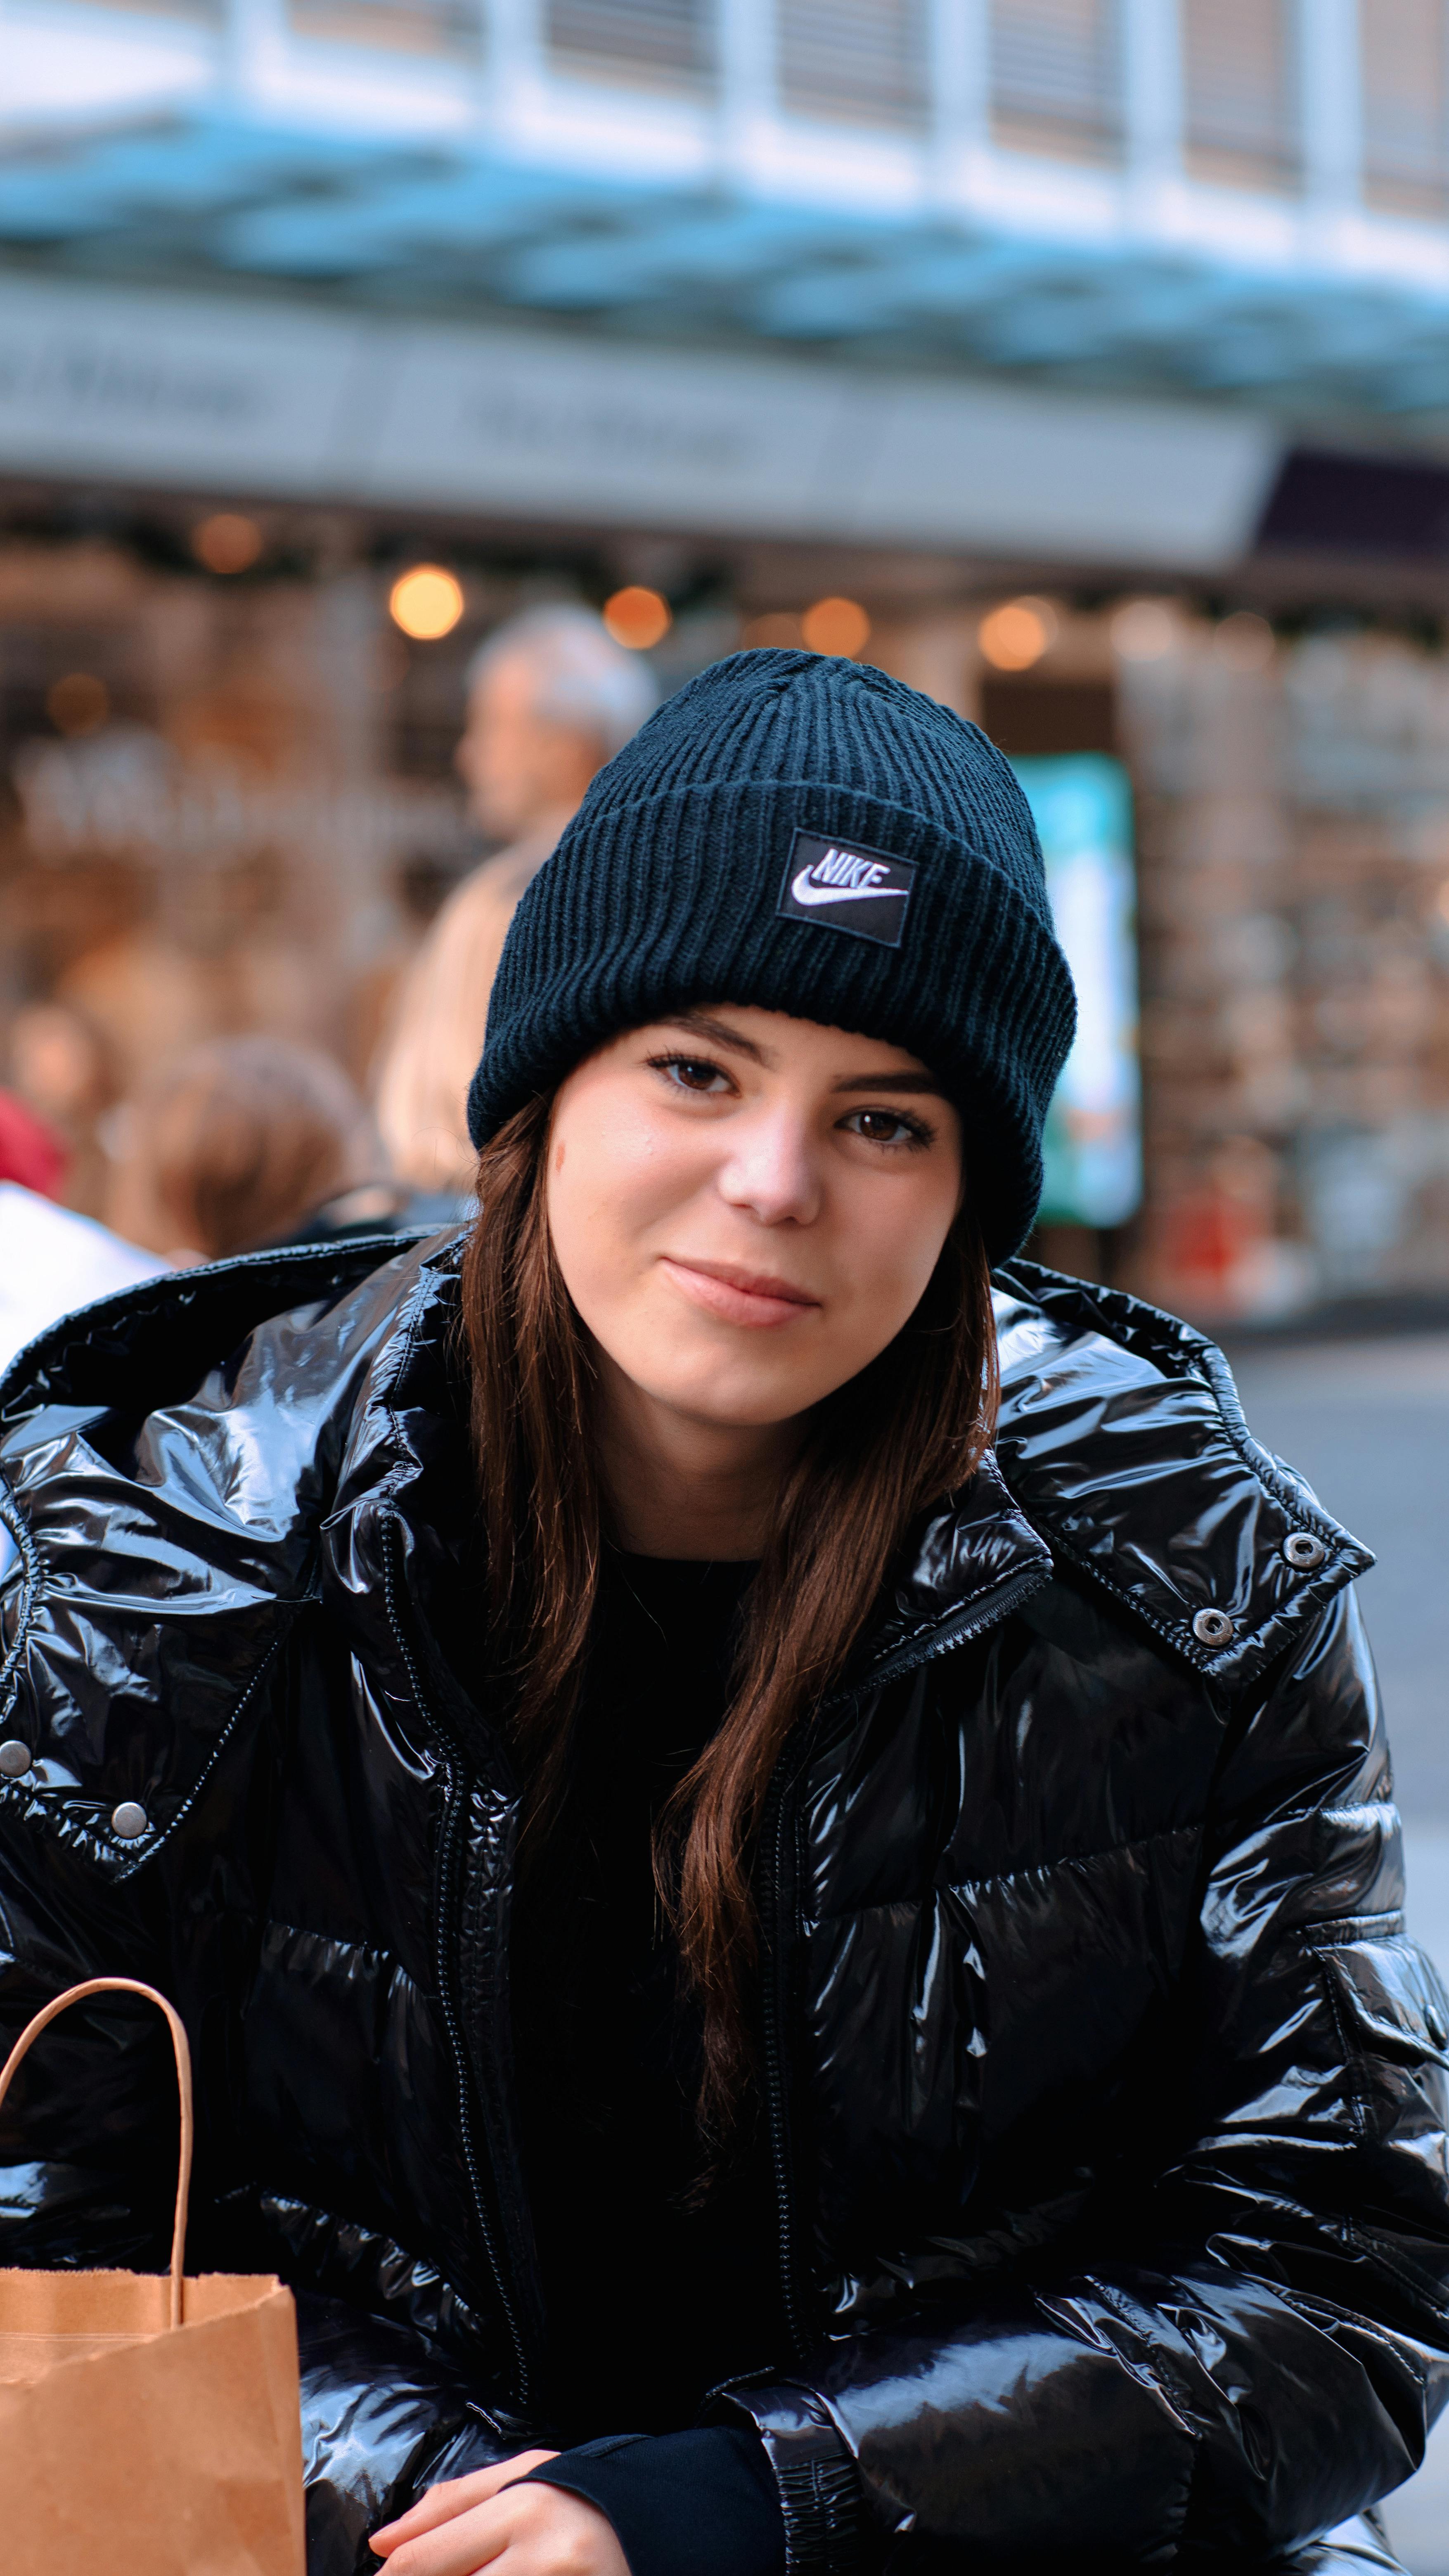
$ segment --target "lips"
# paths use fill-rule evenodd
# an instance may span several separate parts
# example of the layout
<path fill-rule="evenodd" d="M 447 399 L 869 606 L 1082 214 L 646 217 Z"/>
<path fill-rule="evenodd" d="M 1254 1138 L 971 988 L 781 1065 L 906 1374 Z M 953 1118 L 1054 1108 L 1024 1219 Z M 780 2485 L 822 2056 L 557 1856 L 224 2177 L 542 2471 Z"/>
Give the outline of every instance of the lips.
<path fill-rule="evenodd" d="M 723 1320 L 749 1327 L 777 1327 L 801 1320 L 802 1315 L 818 1311 L 822 1301 L 798 1285 L 775 1275 L 757 1273 L 729 1262 L 695 1261 L 662 1255 L 661 1266 L 674 1283 L 692 1301 Z"/>

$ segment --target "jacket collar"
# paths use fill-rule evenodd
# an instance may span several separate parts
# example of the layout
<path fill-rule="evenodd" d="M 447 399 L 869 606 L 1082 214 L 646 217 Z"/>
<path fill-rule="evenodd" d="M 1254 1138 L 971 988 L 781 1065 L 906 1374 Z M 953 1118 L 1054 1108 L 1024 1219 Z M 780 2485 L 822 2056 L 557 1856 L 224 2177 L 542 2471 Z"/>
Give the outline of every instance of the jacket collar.
<path fill-rule="evenodd" d="M 1373 1555 L 1326 1513 L 1304 1480 L 1252 1440 L 1225 1359 L 1200 1333 L 1139 1301 L 1016 1261 L 996 1274 L 996 1305 L 1002 1384 L 997 1458 L 1014 1499 L 1059 1560 L 1098 1584 L 1193 1667 L 1236 1691 L 1304 1636 L 1334 1594 L 1373 1565 Z"/>
<path fill-rule="evenodd" d="M 1237 1688 L 1302 1634 L 1333 1594 L 1372 1564 L 1371 1554 L 1325 1513 L 1305 1483 L 1250 1438 L 1225 1360 L 1202 1335 L 1136 1300 L 1015 1261 L 997 1274 L 1002 1403 L 995 1457 L 920 1527 L 870 1630 L 863 1663 L 874 1673 L 923 1659 L 999 1616 L 1061 1565 L 1100 1586 L 1196 1670 Z M 414 1251 L 392 1239 L 262 1255 L 148 1283 L 63 1321 L 16 1358 L 0 1391 L 0 1419 L 16 1450 L 34 1450 L 48 1415 L 72 1427 L 92 1411 L 170 1401 L 264 1319 L 312 1302 L 323 1332 L 333 1303 L 367 1283 L 366 1328 L 339 1325 L 339 1376 L 354 1386 L 331 1522 L 371 1501 L 399 1513 L 417 1545 L 417 1572 L 456 1556 L 447 1523 L 467 1510 L 466 1445 L 447 1386 L 449 1337 L 456 1310 L 458 1239 L 444 1238 Z M 1231 1621 L 1231 1635 L 1201 1634 L 1204 1611 Z"/>
<path fill-rule="evenodd" d="M 944 1503 L 914 1532 L 903 1562 L 867 1632 L 861 1653 L 853 1660 L 846 1690 L 879 1684 L 977 1634 L 996 1622 L 1051 1579 L 1052 1552 L 1012 1498 L 993 1455 L 988 1453 L 967 1488 Z"/>

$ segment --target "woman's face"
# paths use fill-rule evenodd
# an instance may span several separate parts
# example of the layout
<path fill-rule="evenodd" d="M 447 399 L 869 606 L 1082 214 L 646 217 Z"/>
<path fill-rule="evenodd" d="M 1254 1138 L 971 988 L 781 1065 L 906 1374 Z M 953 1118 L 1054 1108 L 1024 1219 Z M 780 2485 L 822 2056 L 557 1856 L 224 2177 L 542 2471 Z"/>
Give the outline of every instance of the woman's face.
<path fill-rule="evenodd" d="M 605 1359 L 655 1402 L 697 1421 L 741 1426 L 783 1423 L 859 1373 L 903 1327 L 925 1290 L 962 1196 L 960 1120 L 923 1063 L 900 1048 L 762 1009 L 720 1005 L 631 1031 L 587 1059 L 559 1088 L 550 1135 L 547 1209 L 555 1252 L 575 1307 Z"/>

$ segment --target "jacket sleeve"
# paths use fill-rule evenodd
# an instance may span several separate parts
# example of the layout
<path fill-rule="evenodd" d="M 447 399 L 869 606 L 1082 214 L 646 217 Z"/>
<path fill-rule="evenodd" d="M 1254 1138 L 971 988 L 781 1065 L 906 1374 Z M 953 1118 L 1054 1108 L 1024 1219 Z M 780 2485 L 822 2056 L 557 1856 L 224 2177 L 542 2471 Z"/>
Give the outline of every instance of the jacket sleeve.
<path fill-rule="evenodd" d="M 923 2308 L 823 2346 L 795 2381 L 731 2392 L 774 2456 L 786 2510 L 791 2568 L 845 2571 L 886 2551 L 891 2569 L 934 2565 L 938 2548 L 969 2548 L 971 2565 L 1060 2561 L 1061 2544 L 1112 2567 L 1272 2560 L 1331 2530 L 1411 2475 L 1449 2385 L 1449 2217 L 1443 2076 L 1449 2009 L 1432 1967 L 1403 1933 L 1400 1839 L 1372 1669 L 1352 1595 L 1344 1594 L 1262 1701 L 1239 1716 L 1218 1780 L 1197 1932 L 1175 1993 L 1176 2075 L 1158 2065 L 1144 2095 L 1154 2125 L 1139 2168 L 1061 2269 L 951 2308 Z"/>
<path fill-rule="evenodd" d="M 265 1487 L 232 1394 L 235 1368 L 198 1431 L 202 1399 L 148 1419 L 134 1438 L 82 1438 L 68 1421 L 0 1480 L 15 1553 L 0 1598 L 0 1798 L 0 2057 L 41 2004 L 89 1976 L 132 1976 L 169 1994 L 186 2022 L 197 2072 L 198 2142 L 190 2269 L 256 2268 L 225 2202 L 237 2075 L 226 2001 L 250 1942 L 271 1867 L 278 1734 L 286 1722 L 296 1626 L 309 1586 L 309 1552 L 323 1479 L 296 1429 L 274 1489 Z M 139 1998 L 106 1995 L 77 2006 L 44 2032 L 0 2113 L 0 2266 L 165 2269 L 178 2154 L 175 2077 L 162 2018 Z M 346 2576 L 376 2566 L 365 2535 L 431 2483 L 528 2446 L 529 2431 L 479 2404 L 462 2374 L 425 2336 L 346 2304 L 302 2295 L 298 2300 L 310 2576 Z M 128 1798 L 142 1809 L 151 1831 L 134 1847 L 117 1838 L 113 1813 Z"/>
<path fill-rule="evenodd" d="M 18 2075 L 0 2118 L 0 2266 L 164 2269 L 170 2232 L 177 2154 L 175 2083 L 165 2025 L 139 1998 L 104 1996 L 76 2007 L 47 2030 Z M 464 2374 L 422 2335 L 343 2303 L 302 2292 L 297 2297 L 309 2576 L 360 2576 L 377 2568 L 366 2535 L 439 2479 L 458 2476 L 529 2446 L 530 2430 L 482 2403 Z M 104 1884 L 88 1862 L 6 1814 L 0 1827 L 0 2055 L 44 2000 L 89 1976 L 121 1974 L 157 1985 L 183 2005 L 197 2056 L 205 2017 L 168 1963 L 166 1942 L 147 1918 L 143 1881 L 120 1889 Z M 213 2214 L 203 2218 L 205 2268 L 245 2268 Z"/>
<path fill-rule="evenodd" d="M 529 2429 L 481 2402 L 464 2373 L 421 2337 L 391 2321 L 368 2316 L 341 2301 L 301 2291 L 297 2297 L 308 2576 L 376 2576 L 380 2563 L 368 2545 L 369 2533 L 406 2510 L 431 2485 L 489 2466 L 532 2445 Z"/>

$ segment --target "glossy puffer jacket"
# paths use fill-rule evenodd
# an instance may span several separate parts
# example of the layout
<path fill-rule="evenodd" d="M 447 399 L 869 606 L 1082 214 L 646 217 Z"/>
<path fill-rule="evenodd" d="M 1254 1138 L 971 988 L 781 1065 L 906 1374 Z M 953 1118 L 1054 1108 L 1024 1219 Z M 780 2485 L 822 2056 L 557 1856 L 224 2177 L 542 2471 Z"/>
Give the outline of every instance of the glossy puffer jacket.
<path fill-rule="evenodd" d="M 1393 2566 L 1357 2515 L 1412 2472 L 1449 2381 L 1449 2206 L 1444 2137 L 1445 1999 L 1403 1928 L 1398 1832 L 1371 1668 L 1349 1585 L 1368 1557 L 1247 1434 L 1222 1359 L 1194 1333 L 1123 1297 L 1018 1265 L 997 1286 L 1004 1397 L 995 1461 L 917 1530 L 850 1672 L 781 1761 L 755 1863 L 764 1936 L 762 2051 L 788 2340 L 711 2409 L 759 2428 L 780 2481 L 792 2571 Z M 509 1909 L 517 1788 L 480 1673 L 469 1459 L 457 1353 L 458 1241 L 265 1255 L 133 1290 L 32 1344 L 0 1391 L 0 1467 L 17 1555 L 4 1589 L 0 1729 L 0 2021 L 7 2032 L 62 1985 L 104 1970 L 151 1978 L 183 2009 L 198 2062 L 200 2137 L 192 2266 L 280 2269 L 299 2291 L 312 2576 L 370 2566 L 366 2529 L 426 2484 L 548 2433 L 548 2344 L 520 2170 L 509 2033 Z M 160 2263 L 174 2172 L 163 2041 L 141 2008 L 107 2002 L 58 2026 L 5 2113 L 0 2262 Z"/>

